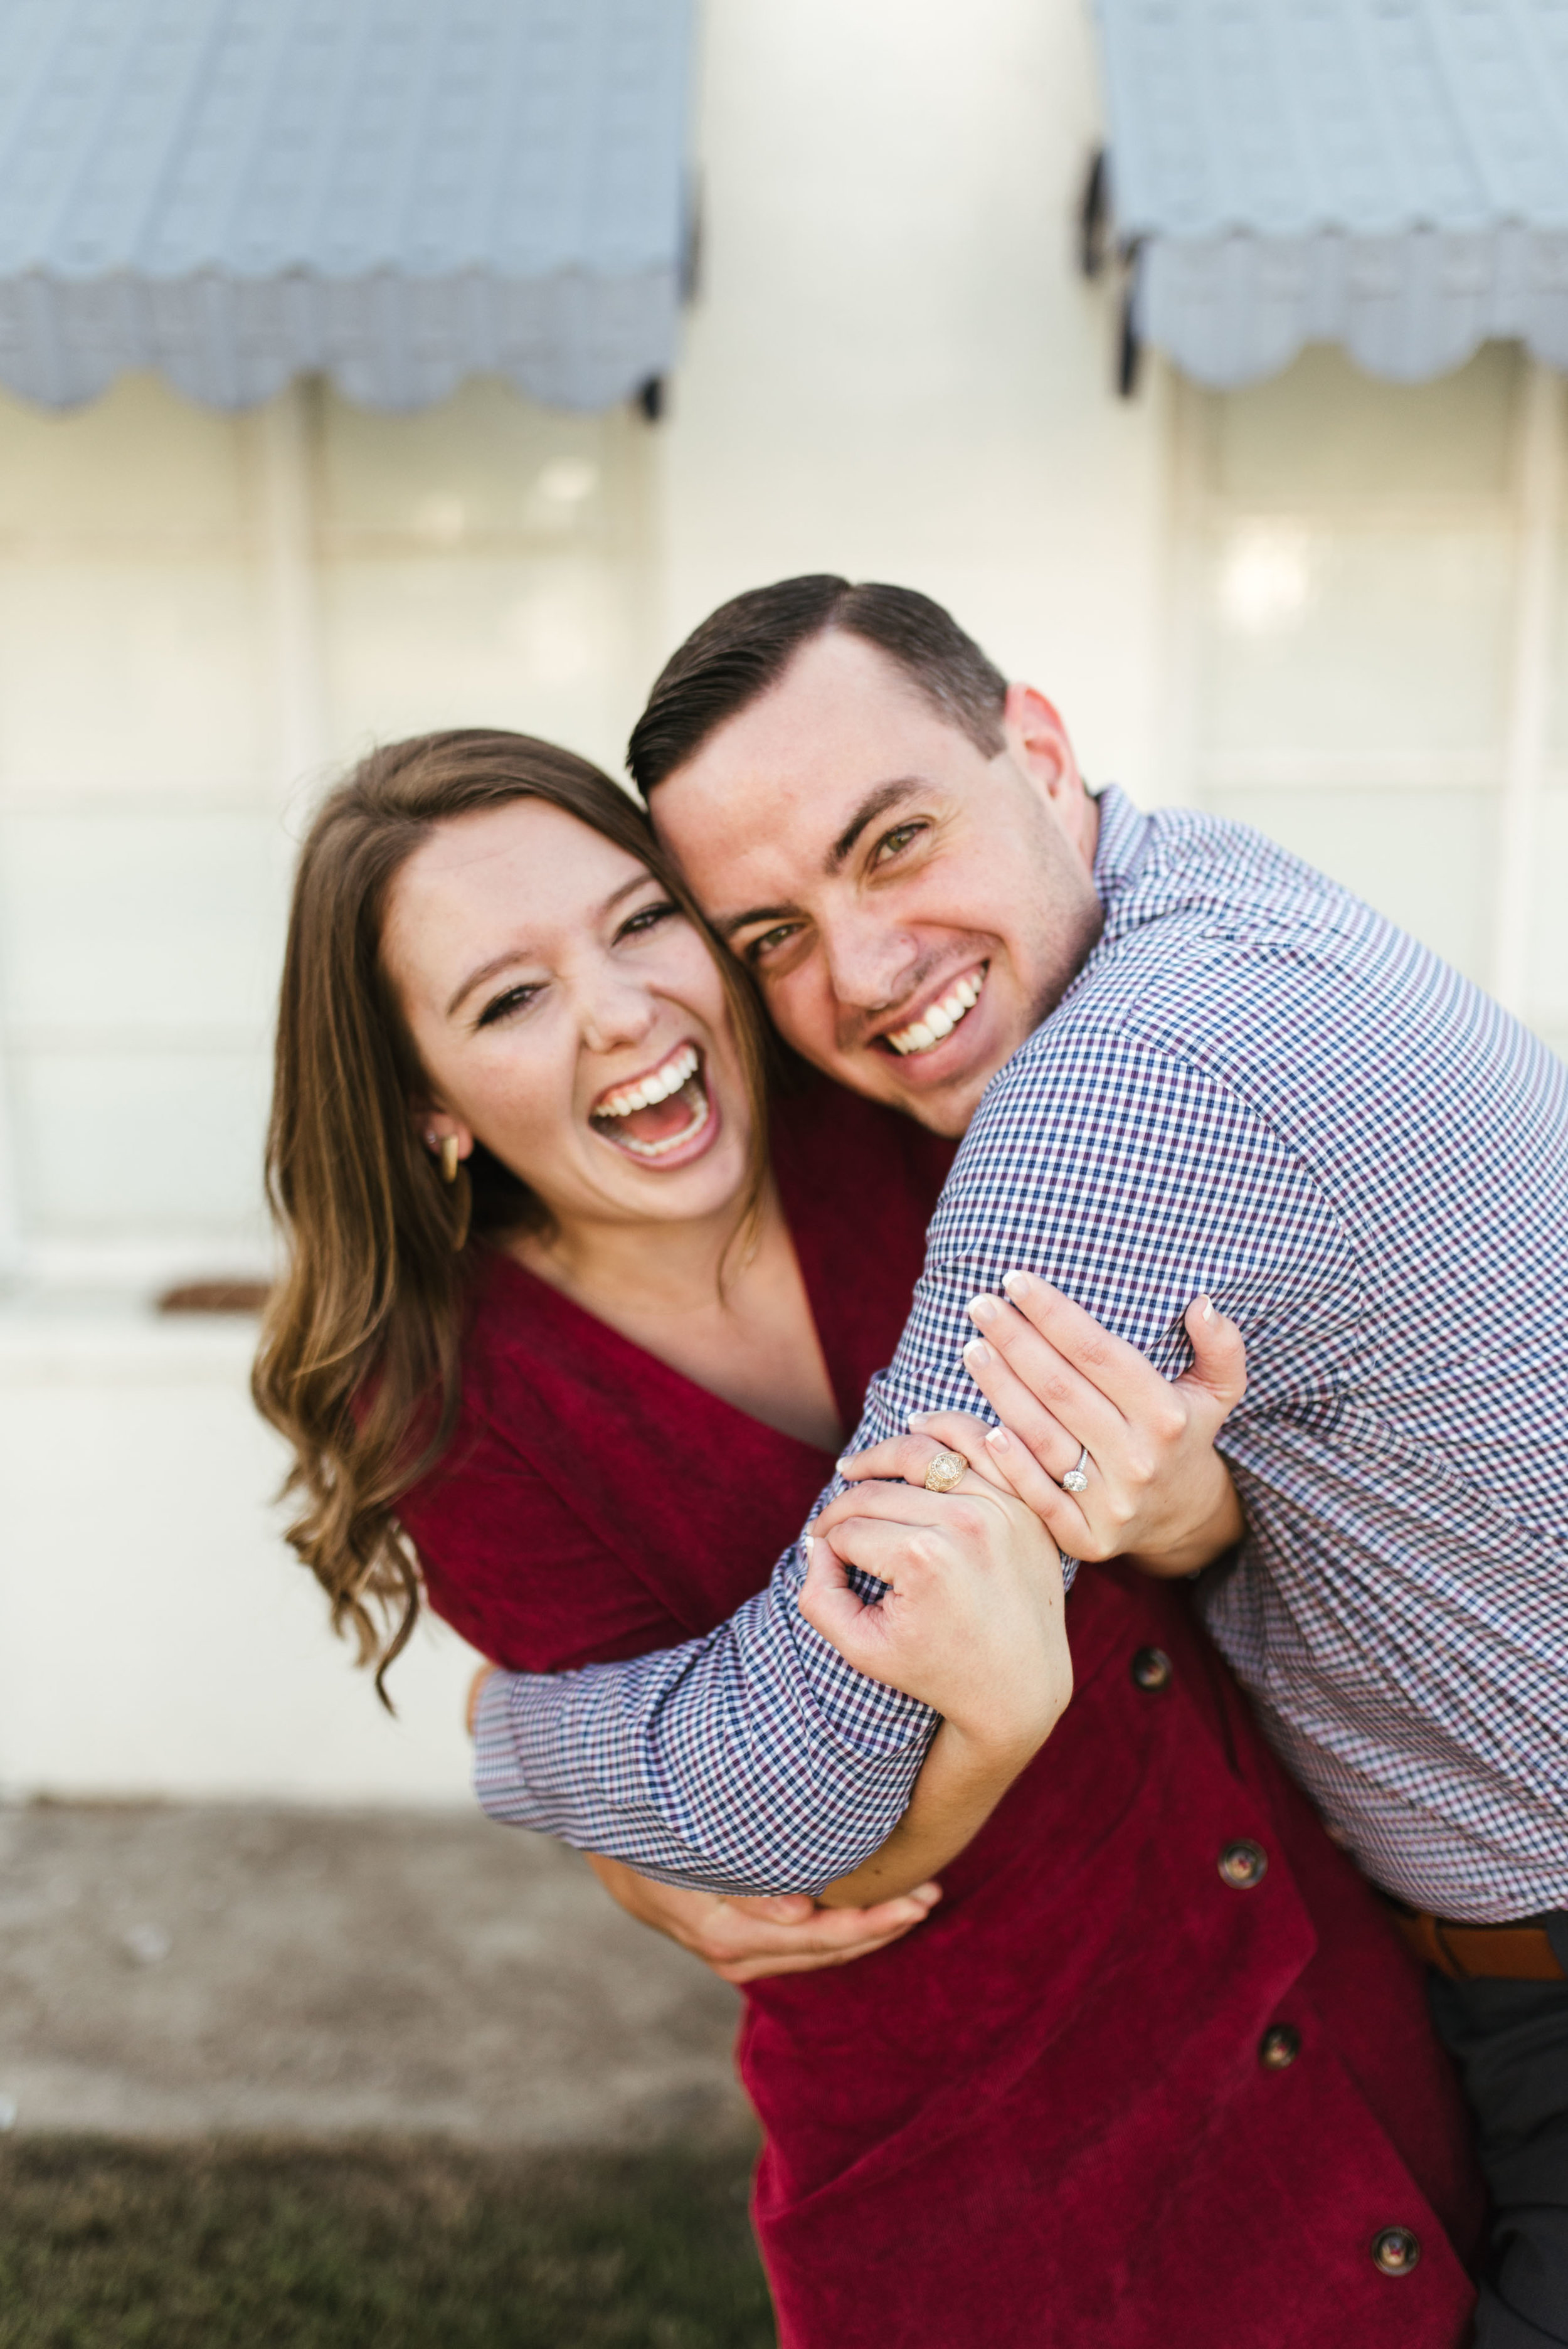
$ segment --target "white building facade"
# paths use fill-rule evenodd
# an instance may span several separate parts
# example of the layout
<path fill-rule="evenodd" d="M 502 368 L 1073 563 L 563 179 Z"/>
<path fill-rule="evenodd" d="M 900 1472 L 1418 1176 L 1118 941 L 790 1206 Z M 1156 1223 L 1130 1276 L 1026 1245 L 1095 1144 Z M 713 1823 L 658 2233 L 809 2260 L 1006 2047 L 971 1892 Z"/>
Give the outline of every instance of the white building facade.
<path fill-rule="evenodd" d="M 1149 356 L 1135 398 L 1115 389 L 1116 297 L 1078 271 L 1076 208 L 1103 120 L 1092 30 L 1077 0 L 981 0 L 960 19 L 931 4 L 727 0 L 707 10 L 694 145 L 702 186 L 702 270 L 660 421 L 630 404 L 573 415 L 482 376 L 413 416 L 373 413 L 313 377 L 245 415 L 216 413 L 141 373 L 67 415 L 0 400 L 0 1791 L 464 1801 L 460 1692 L 471 1658 L 434 1631 L 393 1672 L 401 1718 L 388 1723 L 325 1630 L 324 1603 L 282 1545 L 270 1499 L 284 1462 L 245 1397 L 253 1322 L 156 1315 L 150 1300 L 181 1280 L 264 1277 L 271 1258 L 259 1179 L 273 1001 L 293 844 L 321 786 L 374 741 L 446 723 L 506 724 L 561 740 L 617 771 L 627 729 L 663 657 L 709 607 L 743 586 L 810 568 L 908 582 L 944 600 L 1000 664 L 1058 701 L 1092 781 L 1118 779 L 1142 802 L 1191 802 L 1253 823 L 1338 876 L 1511 1003 L 1560 1050 L 1568 1039 L 1568 737 L 1564 399 L 1555 373 L 1505 340 L 1430 383 L 1377 383 L 1323 346 L 1248 389 L 1203 391 Z"/>

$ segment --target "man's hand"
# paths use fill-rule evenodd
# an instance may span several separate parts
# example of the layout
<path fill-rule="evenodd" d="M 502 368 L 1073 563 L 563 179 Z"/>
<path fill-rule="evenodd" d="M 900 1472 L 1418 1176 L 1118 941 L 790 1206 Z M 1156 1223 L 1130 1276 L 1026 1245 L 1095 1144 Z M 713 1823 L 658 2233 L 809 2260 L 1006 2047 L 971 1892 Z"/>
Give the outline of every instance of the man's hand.
<path fill-rule="evenodd" d="M 1213 1448 L 1215 1433 L 1246 1391 L 1245 1349 L 1239 1330 L 1202 1298 L 1184 1316 L 1194 1360 L 1181 1378 L 1169 1382 L 1132 1347 L 1112 1336 L 1048 1283 L 1021 1271 L 1006 1277 L 1006 1299 L 978 1297 L 968 1309 L 981 1334 L 965 1349 L 965 1364 L 1003 1423 L 993 1430 L 965 1413 L 915 1414 L 911 1428 L 964 1454 L 980 1471 L 1027 1503 L 1068 1555 L 1090 1561 L 1125 1555 L 1150 1573 L 1172 1577 L 1192 1572 L 1240 1539 L 1245 1526 L 1227 1468 Z M 882 1444 L 842 1465 L 851 1479 L 908 1474 L 893 1444 Z M 1088 1488 L 1075 1497 L 1059 1482 L 1087 1445 Z"/>
<path fill-rule="evenodd" d="M 644 1877 L 617 1860 L 591 1852 L 584 1857 L 611 1895 L 628 1913 L 696 1955 L 724 1981 L 738 1983 L 844 1965 L 897 1940 L 925 1918 L 941 1896 L 939 1885 L 927 1882 L 906 1895 L 868 1908 L 821 1909 L 807 1895 L 736 1899 L 670 1887 Z"/>

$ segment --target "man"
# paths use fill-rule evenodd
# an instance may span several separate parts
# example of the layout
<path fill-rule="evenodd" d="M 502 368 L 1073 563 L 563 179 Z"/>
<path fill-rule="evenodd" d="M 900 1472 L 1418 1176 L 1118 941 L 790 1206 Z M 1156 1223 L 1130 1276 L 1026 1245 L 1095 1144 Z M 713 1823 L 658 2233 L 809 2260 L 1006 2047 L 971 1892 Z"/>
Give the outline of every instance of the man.
<path fill-rule="evenodd" d="M 1117 792 L 1087 794 L 1055 709 L 1038 693 L 1010 687 L 935 606 L 894 590 L 808 578 L 740 598 L 714 616 L 669 663 L 633 739 L 630 764 L 721 935 L 757 978 L 787 1040 L 831 1076 L 966 1139 L 933 1226 L 926 1268 L 896 1361 L 870 1399 L 855 1450 L 896 1436 L 913 1413 L 973 1407 L 965 1350 L 969 1304 L 1021 1369 L 1030 1333 L 995 1294 L 1021 1269 L 1076 1298 L 1119 1338 L 1172 1367 L 1182 1357 L 1181 1309 L 1212 1294 L 1248 1341 L 1251 1384 L 1220 1439 L 1247 1513 L 1246 1539 L 1230 1568 L 1198 1587 L 1209 1626 L 1333 1829 L 1391 1896 L 1439 1969 L 1433 2006 L 1470 2084 L 1500 2211 L 1503 2259 L 1479 2337 L 1487 2346 L 1568 2340 L 1568 1096 L 1548 1054 L 1465 982 L 1321 877 L 1240 828 L 1183 814 L 1143 818 Z M 865 1679 L 841 1689 L 798 1605 L 799 1557 L 783 1560 L 769 1593 L 708 1642 L 557 1683 L 493 1682 L 482 1702 L 480 1780 L 498 1813 L 711 1890 L 790 1890 L 823 1884 L 892 1827 L 917 1766 L 929 1720 Z M 806 1603 L 851 1659 L 874 1673 L 878 1629 L 819 1547 Z M 1061 1426 L 1036 1432 L 1046 1467 L 1062 1474 Z M 1217 1499 L 1210 1512 L 1212 1553 L 1231 1537 Z M 967 1357 L 995 1394 L 995 1358 Z"/>

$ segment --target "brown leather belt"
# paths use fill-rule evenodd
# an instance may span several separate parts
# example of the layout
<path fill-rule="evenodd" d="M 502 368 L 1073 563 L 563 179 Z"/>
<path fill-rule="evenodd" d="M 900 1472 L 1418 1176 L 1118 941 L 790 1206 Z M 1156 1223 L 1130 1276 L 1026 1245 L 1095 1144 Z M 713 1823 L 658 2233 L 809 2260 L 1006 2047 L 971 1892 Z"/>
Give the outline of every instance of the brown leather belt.
<path fill-rule="evenodd" d="M 1539 1982 L 1568 1980 L 1542 1925 L 1526 1922 L 1497 1925 L 1466 1924 L 1442 1919 L 1429 1911 L 1411 1910 L 1388 1899 L 1391 1919 L 1416 1956 L 1454 1981 L 1491 1978 Z"/>

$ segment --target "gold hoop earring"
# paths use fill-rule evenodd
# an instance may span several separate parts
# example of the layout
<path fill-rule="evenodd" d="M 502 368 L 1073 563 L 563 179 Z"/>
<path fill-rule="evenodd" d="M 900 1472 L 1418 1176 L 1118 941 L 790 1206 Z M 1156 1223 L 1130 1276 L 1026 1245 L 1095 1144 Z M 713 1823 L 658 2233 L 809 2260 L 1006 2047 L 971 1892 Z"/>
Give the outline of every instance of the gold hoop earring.
<path fill-rule="evenodd" d="M 443 1181 L 449 1185 L 456 1184 L 459 1164 L 459 1146 L 458 1137 L 449 1133 L 441 1141 L 439 1152 L 440 1169 Z"/>

